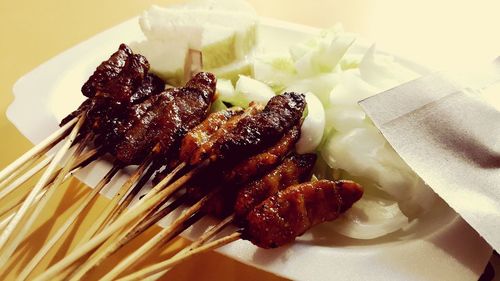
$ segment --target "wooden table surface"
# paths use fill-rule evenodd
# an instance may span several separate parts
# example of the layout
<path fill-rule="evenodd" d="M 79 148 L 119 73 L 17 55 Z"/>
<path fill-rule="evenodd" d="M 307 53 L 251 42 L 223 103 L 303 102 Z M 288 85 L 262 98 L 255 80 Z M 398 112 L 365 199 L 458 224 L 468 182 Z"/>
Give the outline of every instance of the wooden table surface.
<path fill-rule="evenodd" d="M 454 68 L 472 61 L 492 59 L 496 55 L 500 55 L 500 41 L 497 30 L 500 22 L 498 1 L 438 1 L 374 1 L 352 0 L 347 1 L 325 0 L 306 1 L 274 0 L 251 0 L 260 15 L 321 27 L 329 27 L 341 21 L 348 31 L 357 32 L 363 37 L 379 42 L 379 46 L 424 64 L 439 68 Z M 100 1 L 94 0 L 78 1 L 74 0 L 14 1 L 2 0 L 0 4 L 0 82 L 0 112 L 4 113 L 13 99 L 12 87 L 17 79 L 41 63 L 101 31 L 138 14 L 152 4 L 166 5 L 182 1 L 166 0 L 116 0 Z M 0 280 L 11 280 L 27 262 L 26 258 L 34 253 L 88 191 L 86 187 L 76 180 L 70 180 L 65 186 L 65 190 L 54 198 L 44 212 L 43 216 L 32 229 L 29 239 L 13 257 L 9 269 L 5 272 L 0 272 Z M 179 266 L 164 276 L 170 280 L 284 280 L 274 275 L 258 270 L 215 253 L 205 253 Z M 0 143 L 0 168 L 5 166 L 32 146 L 2 114 L 0 118 L 0 130 L 2 137 Z M 108 200 L 101 197 L 93 204 L 94 208 L 79 218 L 78 226 L 50 252 L 36 271 L 39 272 L 71 248 Z M 155 262 L 188 242 L 180 240 L 170 247 L 153 255 L 146 263 Z M 112 262 L 134 249 L 159 229 L 155 228 L 116 255 Z M 100 272 L 95 272 L 92 277 L 97 278 L 107 266 L 102 266 Z M 14 194 L 5 200 L 10 200 L 18 194 Z"/>

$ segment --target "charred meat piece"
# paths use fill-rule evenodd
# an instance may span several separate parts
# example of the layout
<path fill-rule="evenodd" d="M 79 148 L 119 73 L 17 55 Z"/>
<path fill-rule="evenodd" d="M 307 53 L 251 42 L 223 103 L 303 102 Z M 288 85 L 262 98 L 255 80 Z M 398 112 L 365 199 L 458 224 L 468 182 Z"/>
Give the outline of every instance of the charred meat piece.
<path fill-rule="evenodd" d="M 116 145 L 115 155 L 117 159 L 124 163 L 129 164 L 140 163 L 153 150 L 160 157 L 168 157 L 170 153 L 176 153 L 182 139 L 187 132 L 203 121 L 208 113 L 215 91 L 216 80 L 214 75 L 202 72 L 198 74 L 189 81 L 185 87 L 179 88 L 171 88 L 162 93 L 154 98 L 151 105 L 139 120 L 135 120 L 131 126 L 125 133 L 123 140 Z"/>
<path fill-rule="evenodd" d="M 259 153 L 241 161 L 235 165 L 224 163 L 214 163 L 196 176 L 186 187 L 187 192 L 190 198 L 195 201 L 216 188 L 222 186 L 220 194 L 212 199 L 209 204 L 214 206 L 206 209 L 216 211 L 206 211 L 217 217 L 224 216 L 226 210 L 232 211 L 236 194 L 238 188 L 254 179 L 259 178 L 279 165 L 283 158 L 293 150 L 295 144 L 299 137 L 300 133 L 299 125 L 288 132 L 275 144 L 271 147 Z"/>
<path fill-rule="evenodd" d="M 130 110 L 130 108 L 150 97 L 158 94 L 164 91 L 165 85 L 164 81 L 160 78 L 153 74 L 147 74 L 141 82 L 137 82 L 137 86 L 129 98 L 129 103 L 121 103 L 109 96 L 95 96 L 86 100 L 80 105 L 78 109 L 74 111 L 61 121 L 61 125 L 65 124 L 69 121 L 83 112 L 88 111 L 87 116 L 87 125 L 88 129 L 98 129 L 106 126 L 107 122 L 111 126 L 119 120 L 125 123 L 131 114 L 133 118 L 136 110 Z"/>
<path fill-rule="evenodd" d="M 363 193 L 362 187 L 354 182 L 348 181 L 333 182 L 326 180 L 319 180 L 321 181 L 312 182 L 291 186 L 266 199 L 248 214 L 243 232 L 243 238 L 249 240 L 254 244 L 263 248 L 273 248 L 278 247 L 293 241 L 296 237 L 301 235 L 313 226 L 326 221 L 334 220 L 344 211 L 351 207 L 353 203 L 360 199 Z"/>
<path fill-rule="evenodd" d="M 149 64 L 147 60 L 138 58 L 138 57 L 131 59 L 134 55 L 131 49 L 126 44 L 121 44 L 116 52 L 112 54 L 110 58 L 100 64 L 82 87 L 82 93 L 90 99 L 100 92 L 109 92 L 109 83 L 120 75 L 123 70 L 127 67 L 130 74 L 130 72 L 132 67 L 139 67 L 138 73 L 142 72 L 146 73 L 149 69 Z M 139 65 L 142 61 L 143 65 Z"/>
<path fill-rule="evenodd" d="M 213 146 L 209 147 L 201 158 L 207 158 L 212 161 L 221 160 L 225 160 L 233 158 L 241 159 L 257 153 L 258 151 L 275 143 L 292 127 L 300 122 L 306 104 L 304 95 L 293 93 L 285 93 L 285 94 L 272 97 L 262 112 L 254 115 L 246 117 L 239 121 L 236 127 L 229 131 L 216 141 Z"/>
<path fill-rule="evenodd" d="M 62 120 L 61 126 L 83 112 L 87 112 L 85 124 L 79 135 L 83 135 L 90 131 L 94 132 L 96 135 L 105 134 L 104 136 L 99 136 L 96 140 L 99 145 L 104 144 L 111 146 L 119 139 L 123 136 L 123 131 L 129 127 L 129 119 L 133 119 L 136 111 L 130 109 L 130 107 L 146 99 L 163 91 L 165 87 L 165 83 L 160 78 L 153 74 L 148 73 L 149 69 L 149 64 L 145 57 L 133 53 L 127 45 L 121 44 L 119 48 L 110 58 L 99 65 L 82 88 L 82 92 L 87 98 L 78 109 Z"/>
<path fill-rule="evenodd" d="M 152 96 L 159 94 L 165 90 L 165 82 L 160 78 L 154 74 L 148 73 L 144 78 L 138 85 L 134 90 L 130 96 L 129 101 L 132 104 L 137 104 Z"/>
<path fill-rule="evenodd" d="M 312 174 L 312 170 L 316 161 L 316 154 L 305 154 L 301 155 L 293 154 L 285 159 L 283 162 L 272 171 L 261 178 L 245 185 L 238 191 L 234 208 L 235 217 L 239 220 L 244 219 L 248 212 L 267 198 L 273 195 L 289 186 L 304 182 L 310 180 Z"/>
<path fill-rule="evenodd" d="M 226 110 L 213 113 L 208 116 L 204 121 L 188 132 L 182 140 L 179 156 L 179 159 L 167 167 L 162 171 L 156 174 L 153 180 L 154 184 L 158 183 L 176 166 L 181 162 L 189 162 L 191 155 L 205 143 L 209 141 L 211 136 L 227 123 L 237 118 L 237 116 L 243 114 L 243 109 L 239 108 L 232 108 Z M 195 177 L 188 186 L 192 187 L 192 183 L 200 180 L 206 184 L 207 176 L 212 178 L 214 169 L 209 168 L 210 171 L 203 171 Z M 193 192 L 193 188 L 187 188 Z M 198 183 L 193 185 L 197 187 Z M 201 198 L 200 196 L 195 198 Z M 217 170 L 217 166 L 215 170 Z"/>
<path fill-rule="evenodd" d="M 216 112 L 211 114 L 201 123 L 186 134 L 182 141 L 180 152 L 180 157 L 181 161 L 188 162 L 192 155 L 194 151 L 200 148 L 204 143 L 208 142 L 211 136 L 225 124 L 227 123 L 229 119 L 235 116 L 239 115 L 243 113 L 243 109 L 236 107 Z"/>
<path fill-rule="evenodd" d="M 261 112 L 264 108 L 259 104 L 251 104 L 243 113 L 231 117 L 228 121 L 224 123 L 212 134 L 210 136 L 207 141 L 198 146 L 191 154 L 190 159 L 182 159 L 187 163 L 194 165 L 201 163 L 205 159 L 207 154 L 218 140 L 224 138 L 230 131 L 234 129 L 238 126 L 240 121 L 255 115 Z"/>
<path fill-rule="evenodd" d="M 227 170 L 224 174 L 224 181 L 229 183 L 242 184 L 261 176 L 268 171 L 278 165 L 289 152 L 292 151 L 296 143 L 300 137 L 300 125 L 295 126 L 289 131 L 273 146 L 258 154 L 249 157 L 249 158 L 242 161 L 231 169 Z"/>
<path fill-rule="evenodd" d="M 181 147 L 181 151 L 189 151 L 190 149 L 189 145 L 196 147 L 192 153 L 184 152 L 185 158 L 180 158 L 189 164 L 189 159 L 201 159 L 200 156 L 203 155 L 204 151 L 212 146 L 215 141 L 237 126 L 238 122 L 247 116 L 252 116 L 263 110 L 263 107 L 258 104 L 253 104 L 242 112 L 241 112 L 230 117 L 227 121 L 223 121 L 223 119 L 218 119 L 218 128 L 204 139 L 206 140 L 201 142 L 197 140 L 195 141 L 199 143 L 192 144 L 189 139 L 184 142 L 185 146 Z M 228 163 L 213 163 L 197 174 L 196 174 L 194 178 L 187 183 L 186 188 L 189 198 L 193 201 L 199 200 L 209 192 L 222 183 L 221 171 L 229 168 L 230 170 L 231 165 L 225 165 Z M 162 173 L 156 177 L 154 181 L 159 182 L 164 177 L 166 173 Z M 184 138 L 191 138 L 189 135 Z M 204 124 L 200 124 L 201 127 Z"/>
<path fill-rule="evenodd" d="M 115 102 L 128 104 L 132 103 L 131 98 L 142 83 L 146 76 L 149 69 L 149 64 L 144 56 L 133 54 L 127 59 L 123 68 L 119 75 L 113 78 L 104 85 L 103 89 L 100 89 L 96 94 L 96 96 L 101 96 L 113 99 Z"/>
<path fill-rule="evenodd" d="M 140 103 L 127 105 L 122 105 L 114 103 L 108 99 L 96 99 L 96 100 L 107 104 L 103 106 L 95 106 L 89 111 L 88 115 L 93 120 L 92 125 L 92 130 L 98 134 L 95 143 L 108 148 L 107 151 L 114 151 L 113 147 L 117 145 L 124 137 L 127 130 L 131 129 L 133 124 L 140 121 L 159 98 L 164 86 L 143 85 L 140 89 L 143 93 L 147 93 L 151 96 Z"/>
<path fill-rule="evenodd" d="M 316 158 L 316 154 L 308 154 L 300 155 L 292 154 L 274 169 L 260 178 L 242 185 L 227 183 L 223 183 L 221 188 L 208 203 L 205 209 L 206 212 L 216 217 L 223 218 L 234 212 L 236 220 L 240 222 L 249 211 L 263 200 L 288 186 L 306 181 L 311 178 L 312 171 Z"/>

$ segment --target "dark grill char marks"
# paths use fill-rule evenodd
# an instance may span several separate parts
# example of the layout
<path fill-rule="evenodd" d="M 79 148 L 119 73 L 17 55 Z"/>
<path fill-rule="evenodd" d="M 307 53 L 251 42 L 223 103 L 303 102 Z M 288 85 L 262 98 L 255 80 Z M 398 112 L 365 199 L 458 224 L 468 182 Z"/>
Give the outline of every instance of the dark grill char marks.
<path fill-rule="evenodd" d="M 263 109 L 259 106 L 252 106 L 244 111 L 238 108 L 230 109 L 214 113 L 197 126 L 187 133 L 187 135 L 183 138 L 180 150 L 180 154 L 179 160 L 189 164 L 190 158 L 195 157 L 200 154 L 207 147 L 213 145 L 213 142 L 227 131 L 235 126 L 240 119 L 249 114 L 254 114 Z M 187 189 L 194 199 L 199 199 L 203 196 L 204 192 L 213 186 L 207 187 L 207 182 L 218 182 L 220 178 L 218 175 L 221 168 L 215 165 L 211 165 L 196 175 L 187 185 Z M 154 176 L 153 183 L 158 183 L 172 170 L 168 168 Z M 203 186 L 204 188 L 198 187 Z"/>
<path fill-rule="evenodd" d="M 140 163 L 154 149 L 159 157 L 177 156 L 179 155 L 168 155 L 177 152 L 182 138 L 188 131 L 196 126 L 204 120 L 209 110 L 215 91 L 216 79 L 212 74 L 203 72 L 197 74 L 185 87 L 179 88 L 171 88 L 153 98 L 152 104 L 143 115 L 141 119 L 135 121 L 126 132 L 122 141 L 116 147 L 115 155 L 118 160 L 125 163 Z"/>
<path fill-rule="evenodd" d="M 343 181 L 338 183 L 326 180 L 319 180 L 321 181 L 312 182 L 291 186 L 268 198 L 256 207 L 248 214 L 245 228 L 243 231 L 243 238 L 249 240 L 254 244 L 263 248 L 275 248 L 290 242 L 313 226 L 326 221 L 334 220 L 341 214 L 342 210 L 346 210 L 356 201 L 360 199 L 363 193 L 362 187 L 355 183 L 348 181 Z"/>
<path fill-rule="evenodd" d="M 279 191 L 289 186 L 304 182 L 310 180 L 312 174 L 312 170 L 316 161 L 316 154 L 307 154 L 299 155 L 293 154 L 285 159 L 281 164 L 272 171 L 261 178 L 247 184 L 240 188 L 236 197 L 236 202 L 234 208 L 235 218 L 240 221 L 246 216 L 248 212 L 267 198 L 275 194 Z"/>
<path fill-rule="evenodd" d="M 156 95 L 164 91 L 165 87 L 165 82 L 160 78 L 154 74 L 148 73 L 137 87 L 135 91 L 130 95 L 129 102 L 132 104 L 137 104 L 154 95 Z"/>
<path fill-rule="evenodd" d="M 285 93 L 285 94 L 272 97 L 262 112 L 242 119 L 234 129 L 228 132 L 214 143 L 206 152 L 206 156 L 212 161 L 221 160 L 237 156 L 241 159 L 257 153 L 263 147 L 267 147 L 275 143 L 292 127 L 300 122 L 305 106 L 305 100 L 304 95 L 293 93 Z"/>
<path fill-rule="evenodd" d="M 165 86 L 164 82 L 159 78 L 153 74 L 148 73 L 149 65 L 145 57 L 133 53 L 125 44 L 121 44 L 118 50 L 110 58 L 99 65 L 82 88 L 82 93 L 89 98 L 74 112 L 64 119 L 60 124 L 64 124 L 84 111 L 88 111 L 85 125 L 81 132 L 81 135 L 85 134 L 90 131 L 97 135 L 96 144 L 111 147 L 115 145 L 118 140 L 121 140 L 125 131 L 130 128 L 131 120 L 142 118 L 138 114 L 142 112 L 131 107 L 135 106 L 144 107 L 144 105 L 136 105 L 149 97 L 156 95 L 163 91 Z"/>
<path fill-rule="evenodd" d="M 232 118 L 242 114 L 244 109 L 238 108 L 231 108 L 226 110 L 213 113 L 208 116 L 204 121 L 188 132 L 182 140 L 180 149 L 179 158 L 171 163 L 162 171 L 156 174 L 153 180 L 153 184 L 157 184 L 176 166 L 181 162 L 189 162 L 190 158 L 194 152 L 199 149 L 204 143 L 208 142 L 211 136 Z M 201 172 L 203 176 L 199 174 L 195 178 L 191 183 L 194 181 L 196 182 L 196 178 L 203 178 L 203 181 L 207 181 L 205 176 L 213 172 L 210 169 L 210 172 Z M 191 190 L 193 188 L 187 188 Z"/>
<path fill-rule="evenodd" d="M 201 172 L 187 187 L 187 192 L 192 200 L 197 200 L 217 187 L 221 187 L 221 192 L 211 200 L 206 208 L 207 212 L 217 217 L 223 217 L 233 210 L 236 193 L 240 186 L 261 177 L 266 173 L 270 171 L 280 164 L 284 157 L 292 151 L 300 135 L 300 127 L 297 125 L 288 132 L 276 143 L 272 146 L 257 154 L 245 159 L 234 165 L 231 163 L 225 166 L 214 164 L 206 170 Z"/>
<path fill-rule="evenodd" d="M 236 107 L 221 111 L 210 114 L 205 120 L 186 134 L 182 141 L 180 152 L 180 157 L 181 161 L 188 162 L 192 155 L 194 151 L 200 148 L 202 144 L 208 142 L 212 134 L 213 134 L 223 126 L 228 120 L 234 116 L 239 115 L 243 113 L 243 109 Z"/>
<path fill-rule="evenodd" d="M 226 136 L 230 131 L 234 129 L 238 126 L 240 121 L 253 116 L 261 112 L 264 108 L 259 104 L 251 104 L 243 113 L 233 116 L 226 122 L 221 125 L 218 130 L 213 133 L 206 142 L 202 143 L 198 148 L 193 151 L 190 160 L 184 159 L 185 162 L 194 165 L 201 163 L 205 159 L 207 158 L 208 152 L 212 150 L 215 143 Z"/>
<path fill-rule="evenodd" d="M 242 184 L 246 183 L 255 178 L 261 176 L 277 165 L 289 152 L 293 150 L 296 143 L 300 137 L 300 126 L 295 126 L 289 131 L 274 145 L 261 153 L 252 156 L 241 162 L 231 169 L 227 170 L 224 174 L 224 181 L 229 183 Z"/>
<path fill-rule="evenodd" d="M 316 158 L 316 154 L 311 154 L 297 155 L 293 154 L 288 157 L 273 170 L 261 177 L 242 186 L 234 185 L 226 183 L 209 202 L 206 208 L 206 212 L 218 218 L 223 218 L 233 213 L 237 222 L 243 225 L 244 221 L 242 220 L 249 211 L 263 200 L 288 186 L 306 181 L 310 179 Z"/>
<path fill-rule="evenodd" d="M 120 74 L 122 70 L 125 66 L 127 61 L 133 54 L 130 48 L 126 44 L 121 44 L 116 52 L 112 54 L 110 58 L 102 63 L 97 67 L 95 71 L 89 78 L 87 82 L 83 85 L 81 90 L 84 95 L 90 98 L 95 96 L 97 92 L 106 91 L 106 87 L 107 83 Z M 149 69 L 149 63 L 148 66 Z"/>

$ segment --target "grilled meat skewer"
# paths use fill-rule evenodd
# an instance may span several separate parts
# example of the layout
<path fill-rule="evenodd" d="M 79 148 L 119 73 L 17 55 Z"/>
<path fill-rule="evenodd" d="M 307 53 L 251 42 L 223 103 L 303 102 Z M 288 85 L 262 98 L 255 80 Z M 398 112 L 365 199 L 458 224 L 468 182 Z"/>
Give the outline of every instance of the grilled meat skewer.
<path fill-rule="evenodd" d="M 254 181 L 240 188 L 237 194 L 234 206 L 235 217 L 240 223 L 244 223 L 243 221 L 248 212 L 252 210 L 257 205 L 269 197 L 275 194 L 279 191 L 290 186 L 310 180 L 312 174 L 312 170 L 316 161 L 316 154 L 305 154 L 301 155 L 293 154 L 288 157 L 277 167 L 272 171 L 261 178 Z"/>
<path fill-rule="evenodd" d="M 214 141 L 213 144 L 200 151 L 196 152 L 191 159 L 190 164 L 199 164 L 203 159 L 208 159 L 212 162 L 224 160 L 229 161 L 233 159 L 242 159 L 255 154 L 264 147 L 268 147 L 279 140 L 289 129 L 300 122 L 306 104 L 304 95 L 293 93 L 285 93 L 285 94 L 272 97 L 263 110 L 253 115 L 242 117 L 234 128 L 226 132 Z"/>
<path fill-rule="evenodd" d="M 249 240 L 256 245 L 263 248 L 275 248 L 291 242 L 297 237 L 301 235 L 313 226 L 323 222 L 333 220 L 352 206 L 352 204 L 361 198 L 363 191 L 362 186 L 350 181 L 337 181 L 319 180 L 321 181 L 311 182 L 291 186 L 266 199 L 252 210 L 247 216 L 245 226 L 243 230 L 243 239 Z"/>
<path fill-rule="evenodd" d="M 123 140 L 117 144 L 115 152 L 117 159 L 126 163 L 130 163 L 139 162 L 154 149 L 155 153 L 164 158 L 173 157 L 177 158 L 178 151 L 182 139 L 186 133 L 204 120 L 207 115 L 214 97 L 216 80 L 213 74 L 203 72 L 196 75 L 182 88 L 171 88 L 153 98 L 152 106 L 144 113 L 143 118 L 135 121 L 132 125 L 130 129 L 126 131 Z"/>

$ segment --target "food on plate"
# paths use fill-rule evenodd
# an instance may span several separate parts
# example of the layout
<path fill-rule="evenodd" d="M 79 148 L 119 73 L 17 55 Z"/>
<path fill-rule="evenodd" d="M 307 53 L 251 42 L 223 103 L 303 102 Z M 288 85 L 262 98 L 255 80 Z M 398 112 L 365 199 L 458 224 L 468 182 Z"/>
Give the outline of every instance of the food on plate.
<path fill-rule="evenodd" d="M 124 44 L 107 60 L 101 63 L 81 89 L 87 98 L 80 107 L 60 123 L 65 124 L 83 115 L 86 119 L 79 137 L 89 137 L 102 152 L 109 152 L 115 160 L 114 172 L 126 165 L 140 165 L 114 199 L 116 204 L 110 213 L 105 213 L 98 234 L 83 243 L 82 250 L 59 261 L 68 265 L 94 249 L 120 229 L 114 238 L 72 274 L 81 277 L 110 255 L 182 204 L 187 205 L 188 210 L 175 218 L 174 222 L 110 271 L 109 280 L 147 254 L 153 247 L 168 242 L 205 215 L 227 218 L 214 228 L 219 229 L 233 221 L 241 237 L 263 248 L 275 248 L 291 242 L 317 224 L 337 220 L 330 229 L 349 237 L 360 239 L 374 239 L 399 230 L 428 209 L 434 196 L 390 147 L 357 104 L 359 100 L 413 78 L 417 75 L 400 65 L 389 56 L 377 54 L 372 47 L 364 55 L 351 50 L 356 46 L 356 37 L 336 27 L 307 42 L 292 46 L 289 53 L 275 55 L 251 53 L 256 46 L 256 15 L 243 4 L 236 13 L 228 10 L 239 2 L 226 1 L 224 5 L 200 1 L 167 9 L 154 7 L 145 12 L 139 20 L 145 39 L 131 44 L 132 49 Z M 187 54 L 191 48 L 202 50 L 204 70 L 183 81 Z M 154 186 L 129 213 L 122 211 L 155 172 Z M 218 81 L 210 71 L 226 70 L 230 75 Z M 164 206 L 176 194 L 177 200 Z M 63 266 L 58 263 L 54 267 L 61 271 Z M 49 270 L 44 279 L 55 272 Z"/>
<path fill-rule="evenodd" d="M 123 141 L 118 144 L 116 148 L 116 152 L 117 158 L 123 161 L 132 162 L 136 159 L 142 159 L 153 150 L 160 158 L 177 158 L 178 151 L 177 151 L 183 136 L 190 130 L 203 121 L 207 115 L 215 92 L 215 78 L 212 74 L 203 72 L 196 75 L 187 83 L 185 87 L 174 88 L 170 88 L 153 98 L 152 106 L 146 111 L 143 118 L 134 122 L 129 130 L 125 134 Z"/>
<path fill-rule="evenodd" d="M 277 143 L 258 154 L 249 157 L 236 165 L 231 169 L 224 173 L 223 177 L 225 182 L 233 182 L 237 184 L 246 183 L 251 179 L 248 175 L 261 175 L 271 167 L 279 163 L 291 151 L 293 151 L 295 145 L 300 136 L 300 125 L 298 124 L 285 133 Z"/>
<path fill-rule="evenodd" d="M 180 152 L 180 159 L 187 162 L 193 152 L 199 148 L 202 144 L 207 142 L 214 133 L 218 130 L 225 124 L 234 116 L 239 115 L 243 113 L 243 108 L 234 107 L 229 109 L 216 112 L 211 114 L 203 121 L 197 126 L 188 132 L 182 141 Z"/>
<path fill-rule="evenodd" d="M 425 214 L 431 207 L 435 201 L 436 196 L 402 160 L 373 125 L 357 102 L 363 99 L 415 78 L 419 75 L 406 68 L 391 56 L 377 53 L 374 46 L 365 51 L 354 34 L 344 32 L 341 26 L 336 26 L 308 40 L 291 46 L 288 52 L 255 54 L 253 62 L 254 78 L 265 83 L 278 93 L 289 91 L 308 93 L 307 97 L 315 99 L 308 100 L 308 112 L 313 113 L 304 122 L 301 135 L 297 148 L 300 153 L 315 151 L 320 154 L 315 173 L 318 177 L 337 181 L 339 176 L 355 180 L 362 183 L 368 196 L 362 198 L 356 208 L 340 218 L 342 227 L 338 223 L 332 224 L 332 229 L 352 238 L 363 239 L 374 239 L 394 232 L 408 225 L 413 220 Z"/>
<path fill-rule="evenodd" d="M 262 111 L 254 115 L 244 118 L 238 122 L 238 126 L 217 140 L 211 148 L 205 152 L 205 157 L 213 160 L 226 158 L 232 155 L 238 155 L 241 157 L 248 156 L 256 152 L 260 147 L 269 145 L 275 142 L 287 131 L 300 121 L 305 105 L 304 95 L 291 92 L 276 96 L 270 100 Z"/>
<path fill-rule="evenodd" d="M 242 114 L 238 114 L 230 118 L 225 122 L 204 142 L 200 145 L 193 151 L 191 155 L 188 155 L 184 161 L 192 165 L 199 163 L 205 159 L 208 153 L 219 139 L 224 138 L 224 135 L 234 129 L 239 123 L 239 122 L 245 118 L 248 118 L 257 114 L 262 111 L 263 107 L 259 104 L 253 104 L 246 109 Z"/>
<path fill-rule="evenodd" d="M 337 181 L 321 180 L 319 181 L 311 182 L 290 186 L 285 189 L 266 199 L 258 205 L 247 215 L 245 228 L 243 230 L 243 238 L 248 240 L 262 248 L 273 248 L 281 246 L 292 241 L 316 224 L 336 219 L 339 215 L 347 210 L 355 202 L 361 198 L 363 191 L 360 185 L 350 181 Z"/>
<path fill-rule="evenodd" d="M 244 219 L 248 213 L 250 211 L 261 202 L 267 198 L 275 194 L 279 191 L 289 186 L 304 182 L 310 180 L 312 175 L 312 170 L 316 161 L 316 154 L 292 154 L 284 159 L 279 166 L 265 175 L 243 186 L 238 190 L 234 206 L 235 217 L 244 225 Z"/>
<path fill-rule="evenodd" d="M 145 40 L 137 42 L 131 44 L 132 49 L 144 55 L 154 62 L 151 66 L 153 71 L 170 83 L 176 85 L 181 84 L 185 58 L 189 49 L 202 50 L 204 69 L 219 76 L 230 72 L 229 69 L 235 69 L 231 65 L 242 59 L 252 51 L 256 45 L 258 19 L 253 8 L 244 1 L 227 1 L 207 3 L 211 1 L 198 1 L 182 5 L 166 8 L 154 6 L 143 13 L 139 20 L 140 26 L 145 36 Z"/>
<path fill-rule="evenodd" d="M 63 120 L 63 124 L 85 110 L 87 119 L 87 128 L 96 135 L 96 143 L 102 146 L 124 164 L 140 164 L 154 150 L 158 158 L 177 158 L 176 149 L 180 144 L 182 137 L 192 128 L 198 125 L 207 115 L 215 93 L 216 79 L 211 73 L 199 73 L 188 82 L 185 87 L 165 89 L 165 83 L 149 72 L 149 64 L 146 58 L 141 55 L 135 54 L 123 43 L 119 49 L 110 58 L 99 65 L 82 88 L 82 93 L 90 98 L 83 102 L 79 109 Z"/>

